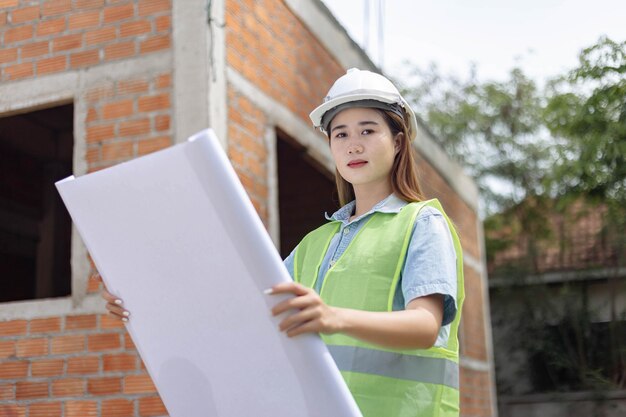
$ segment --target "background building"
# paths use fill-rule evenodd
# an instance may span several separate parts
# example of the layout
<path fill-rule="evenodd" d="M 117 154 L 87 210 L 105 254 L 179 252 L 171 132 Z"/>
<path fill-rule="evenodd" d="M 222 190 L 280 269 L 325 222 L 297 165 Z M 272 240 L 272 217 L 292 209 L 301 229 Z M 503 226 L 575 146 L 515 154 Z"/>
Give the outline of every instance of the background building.
<path fill-rule="evenodd" d="M 532 224 L 540 226 L 531 231 L 522 229 L 514 221 L 489 235 L 489 239 L 502 245 L 500 250 L 494 250 L 489 262 L 490 289 L 500 416 L 551 416 L 555 417 L 621 416 L 626 413 L 626 267 L 626 232 L 616 224 L 624 224 L 624 209 L 579 199 L 557 211 L 552 203 L 543 204 L 542 217 L 535 217 Z M 526 209 L 517 207 L 511 210 L 522 212 Z"/>
<path fill-rule="evenodd" d="M 184 141 L 191 134 L 210 125 L 216 131 L 259 214 L 282 255 L 287 254 L 306 231 L 323 222 L 323 212 L 337 208 L 332 193 L 332 161 L 324 136 L 312 129 L 307 115 L 322 99 L 332 82 L 351 66 L 375 70 L 374 65 L 319 1 L 159 0 L 62 0 L 42 1 L 0 0 L 0 303 L 0 416 L 158 416 L 167 414 L 128 334 L 120 323 L 107 317 L 88 255 L 52 184 L 71 173 L 80 176 Z M 428 197 L 438 197 L 458 227 L 465 253 L 466 300 L 461 330 L 461 388 L 463 416 L 496 416 L 494 378 L 482 229 L 477 213 L 476 185 L 438 147 L 423 128 L 416 142 L 424 189 Z"/>

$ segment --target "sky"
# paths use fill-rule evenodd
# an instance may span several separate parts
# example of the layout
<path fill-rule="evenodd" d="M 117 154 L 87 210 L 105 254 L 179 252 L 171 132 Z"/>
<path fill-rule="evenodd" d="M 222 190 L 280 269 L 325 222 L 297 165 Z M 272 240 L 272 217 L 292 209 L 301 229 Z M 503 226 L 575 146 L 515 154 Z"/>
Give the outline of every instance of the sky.
<path fill-rule="evenodd" d="M 540 84 L 550 77 L 562 74 L 577 65 L 577 56 L 581 49 L 593 45 L 603 34 L 616 41 L 626 41 L 626 0 L 394 0 L 370 0 L 369 23 L 370 30 L 368 54 L 387 74 L 401 79 L 407 68 L 403 63 L 406 59 L 425 69 L 433 61 L 443 73 L 462 77 L 467 76 L 472 63 L 476 65 L 478 78 L 482 80 L 505 80 L 512 67 L 519 66 L 528 75 Z M 364 34 L 364 11 L 367 0 L 322 0 L 357 43 L 363 47 L 366 38 Z M 379 1 L 384 4 L 384 61 L 380 66 L 378 45 L 378 25 L 380 13 L 375 10 Z"/>

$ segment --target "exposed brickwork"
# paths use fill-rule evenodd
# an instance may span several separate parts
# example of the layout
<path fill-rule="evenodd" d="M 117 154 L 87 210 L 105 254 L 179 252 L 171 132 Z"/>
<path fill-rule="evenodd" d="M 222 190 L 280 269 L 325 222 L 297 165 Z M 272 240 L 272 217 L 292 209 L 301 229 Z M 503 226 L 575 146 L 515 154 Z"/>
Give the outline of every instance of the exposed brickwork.
<path fill-rule="evenodd" d="M 470 370 L 465 368 L 461 370 L 460 390 L 461 394 L 461 417 L 485 417 L 492 416 L 491 403 L 491 381 L 487 372 Z"/>
<path fill-rule="evenodd" d="M 85 97 L 88 103 L 88 112 L 86 122 L 86 158 L 90 171 L 100 169 L 145 154 L 164 148 L 172 144 L 171 117 L 171 83 L 163 82 L 172 76 L 167 73 L 153 76 L 106 82 L 85 92 Z M 99 289 L 98 281 L 91 279 L 89 287 L 90 292 Z"/>
<path fill-rule="evenodd" d="M 45 333 L 52 333 L 59 332 L 61 328 L 62 319 L 58 317 L 51 317 L 53 318 L 36 319 L 30 320 L 29 328 L 30 334 Z M 0 334 L 2 334 L 1 330 Z"/>
<path fill-rule="evenodd" d="M 31 376 L 36 377 L 46 377 L 59 376 L 63 375 L 64 370 L 65 366 L 65 362 L 61 359 L 45 359 L 43 360 L 31 361 Z"/>
<path fill-rule="evenodd" d="M 139 399 L 139 415 L 147 417 L 154 416 L 160 416 L 166 413 L 166 410 L 164 405 L 159 397 L 143 397 Z"/>
<path fill-rule="evenodd" d="M 264 140 L 265 130 L 268 128 L 265 115 L 244 96 L 237 92 L 232 88 L 228 88 L 228 136 L 229 140 L 228 149 L 228 155 L 243 185 L 246 189 L 251 200 L 264 223 L 268 225 L 268 208 L 267 159 L 268 153 Z"/>
<path fill-rule="evenodd" d="M 471 268 L 465 267 L 464 271 L 465 281 L 465 290 L 466 296 L 463 308 L 463 315 L 460 342 L 460 346 L 462 354 L 467 357 L 483 361 L 487 361 L 486 336 L 484 318 L 485 313 L 483 307 L 486 304 L 483 296 L 483 290 L 482 281 L 477 273 Z"/>
<path fill-rule="evenodd" d="M 28 321 L 24 320 L 14 320 L 12 321 L 0 322 L 0 335 L 7 336 L 13 336 L 26 335 L 28 326 Z"/>
<path fill-rule="evenodd" d="M 6 416 L 17 417 L 26 417 L 26 411 L 27 407 L 22 405 L 8 404 L 0 404 L 0 415 Z"/>
<path fill-rule="evenodd" d="M 231 0 L 226 2 L 226 27 L 227 63 L 267 94 L 280 102 L 304 120 L 307 120 L 309 111 L 319 104 L 333 81 L 345 71 L 333 57 L 287 7 L 283 2 L 276 0 L 247 1 L 243 0 Z"/>
<path fill-rule="evenodd" d="M 608 207 L 579 200 L 568 205 L 564 213 L 551 212 L 546 219 L 550 238 L 531 239 L 518 220 L 511 221 L 505 229 L 491 232 L 491 239 L 512 242 L 509 246 L 495 253 L 488 266 L 490 276 L 501 276 L 514 268 L 529 274 L 583 270 L 600 267 L 618 267 L 621 261 L 626 255 L 626 249 L 622 244 L 625 234 L 623 230 L 609 226 L 612 217 L 609 213 Z M 544 212 L 556 209 L 544 208 Z"/>
<path fill-rule="evenodd" d="M 71 69 L 79 69 L 171 48 L 171 0 L 142 0 L 113 2 L 101 0 L 54 0 L 50 1 L 5 1 L 0 4 L 0 43 L 2 47 L 0 54 L 0 82 L 28 78 L 60 72 Z"/>
<path fill-rule="evenodd" d="M 126 341 L 130 338 L 122 325 L 111 326 L 108 316 L 90 314 L 27 320 L 0 321 L 0 416 L 26 415 L 31 416 L 145 416 L 167 415 L 165 409 L 157 395 L 155 387 L 144 369 L 140 366 L 138 356 L 133 346 Z"/>

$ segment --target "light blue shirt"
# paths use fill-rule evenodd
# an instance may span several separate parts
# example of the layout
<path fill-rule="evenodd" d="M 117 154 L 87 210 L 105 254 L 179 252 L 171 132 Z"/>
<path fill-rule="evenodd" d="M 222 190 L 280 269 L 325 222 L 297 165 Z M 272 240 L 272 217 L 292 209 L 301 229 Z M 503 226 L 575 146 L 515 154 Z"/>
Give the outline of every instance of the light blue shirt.
<path fill-rule="evenodd" d="M 433 294 L 442 294 L 444 298 L 444 311 L 442 325 L 435 346 L 445 346 L 448 339 L 450 324 L 454 319 L 457 309 L 457 289 L 456 254 L 448 224 L 441 212 L 434 208 L 427 206 L 421 210 L 416 218 L 400 279 L 401 285 L 397 286 L 393 304 L 393 311 L 403 310 L 410 301 L 416 298 Z M 332 239 L 321 265 L 315 289 L 319 293 L 325 276 L 328 270 L 341 256 L 360 229 L 375 212 L 388 213 L 397 213 L 409 203 L 392 194 L 374 206 L 370 211 L 350 221 L 350 216 L 354 213 L 355 201 L 349 203 L 330 216 L 326 215 L 327 219 L 342 222 L 339 231 Z M 283 262 L 293 278 L 295 249 Z"/>

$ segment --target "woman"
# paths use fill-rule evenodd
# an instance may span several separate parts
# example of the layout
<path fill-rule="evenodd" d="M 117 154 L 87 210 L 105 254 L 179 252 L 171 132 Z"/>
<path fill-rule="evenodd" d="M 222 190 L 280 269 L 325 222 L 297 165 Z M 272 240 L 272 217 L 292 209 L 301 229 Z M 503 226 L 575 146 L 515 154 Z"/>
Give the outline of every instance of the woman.
<path fill-rule="evenodd" d="M 417 125 L 415 115 L 394 86 L 384 76 L 352 68 L 332 86 L 323 104 L 311 113 L 312 123 L 327 133 L 331 152 L 337 168 L 336 181 L 342 208 L 329 218 L 330 222 L 307 235 L 285 262 L 295 282 L 276 285 L 271 294 L 290 293 L 296 296 L 274 306 L 273 314 L 290 313 L 279 325 L 290 337 L 310 331 L 321 334 L 365 416 L 453 416 L 459 413 L 457 332 L 463 298 L 461 250 L 456 234 L 436 201 L 422 202 L 410 142 L 416 135 Z"/>
<path fill-rule="evenodd" d="M 436 200 L 422 201 L 411 145 L 417 130 L 416 116 L 391 82 L 381 75 L 352 68 L 335 82 L 323 103 L 311 113 L 312 122 L 328 135 L 330 148 L 336 167 L 336 181 L 342 208 L 328 218 L 329 222 L 307 235 L 284 262 L 295 282 L 280 284 L 269 290 L 269 294 L 291 293 L 293 297 L 276 305 L 272 310 L 273 315 L 286 314 L 279 327 L 290 337 L 309 332 L 321 334 L 365 417 L 426 416 L 455 416 L 459 415 L 458 342 L 457 334 L 463 297 L 461 249 L 456 233 Z M 127 321 L 128 314 L 114 296 L 104 291 L 108 310 Z"/>

